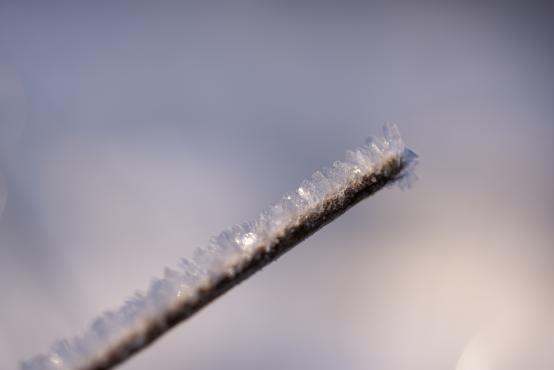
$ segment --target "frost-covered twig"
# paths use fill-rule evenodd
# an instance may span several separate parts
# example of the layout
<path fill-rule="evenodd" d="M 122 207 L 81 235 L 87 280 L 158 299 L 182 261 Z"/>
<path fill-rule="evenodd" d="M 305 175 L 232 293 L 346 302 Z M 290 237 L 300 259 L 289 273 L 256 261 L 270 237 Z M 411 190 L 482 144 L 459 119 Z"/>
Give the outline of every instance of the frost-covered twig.
<path fill-rule="evenodd" d="M 21 365 L 22 370 L 98 370 L 112 368 L 147 346 L 178 323 L 188 318 L 212 301 L 275 259 L 347 210 L 358 202 L 386 186 L 398 182 L 403 186 L 408 185 L 415 177 L 411 171 L 416 163 L 416 155 L 405 147 L 395 125 L 387 124 L 384 128 L 384 138 L 367 140 L 365 145 L 347 153 L 345 161 L 337 161 L 329 168 L 316 172 L 293 192 L 286 194 L 281 200 L 264 211 L 253 221 L 232 227 L 211 239 L 206 247 L 197 249 L 192 260 L 182 259 L 178 270 L 166 269 L 163 278 L 154 280 L 145 295 L 139 294 L 130 299 L 118 311 L 105 313 L 93 322 L 83 336 L 56 343 L 49 354 L 37 356 Z"/>

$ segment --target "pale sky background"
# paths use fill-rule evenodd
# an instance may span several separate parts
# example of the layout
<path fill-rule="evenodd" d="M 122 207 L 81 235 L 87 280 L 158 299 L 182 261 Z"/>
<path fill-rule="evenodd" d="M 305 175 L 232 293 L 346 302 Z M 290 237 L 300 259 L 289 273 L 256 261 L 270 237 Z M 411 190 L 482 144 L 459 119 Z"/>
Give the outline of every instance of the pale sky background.
<path fill-rule="evenodd" d="M 137 289 L 145 290 L 150 280 L 227 226 L 250 219 L 317 169 L 333 162 L 369 135 L 378 135 L 384 121 L 397 122 L 408 145 L 420 155 L 419 180 L 410 191 L 386 190 L 358 206 L 129 361 L 121 369 L 223 369 L 528 370 L 553 369 L 554 199 L 552 195 L 554 140 L 554 9 L 548 2 L 290 1 L 78 1 L 56 2 L 0 0 L 0 173 L 0 369 L 16 369 L 19 361 L 44 351 L 57 339 L 79 334 L 103 310 L 116 308 Z"/>

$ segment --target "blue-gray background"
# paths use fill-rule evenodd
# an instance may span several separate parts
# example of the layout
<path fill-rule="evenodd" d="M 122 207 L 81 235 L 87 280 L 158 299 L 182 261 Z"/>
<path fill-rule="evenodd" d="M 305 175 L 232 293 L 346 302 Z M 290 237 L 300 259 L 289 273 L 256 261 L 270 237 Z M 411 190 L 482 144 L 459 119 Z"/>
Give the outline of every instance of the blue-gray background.
<path fill-rule="evenodd" d="M 441 370 L 552 369 L 554 360 L 547 349 L 554 341 L 552 303 L 554 247 L 553 217 L 554 13 L 548 2 L 475 2 L 223 1 L 69 1 L 64 3 L 1 0 L 0 5 L 0 233 L 0 369 L 13 369 L 20 360 L 44 351 L 57 338 L 78 334 L 95 315 L 119 305 L 136 289 L 146 289 L 148 281 L 228 225 L 250 219 L 320 166 L 327 165 L 371 134 L 378 134 L 383 121 L 397 122 L 408 144 L 421 156 L 420 180 L 411 191 L 387 190 L 366 201 L 121 367 L 125 369 L 404 369 Z"/>

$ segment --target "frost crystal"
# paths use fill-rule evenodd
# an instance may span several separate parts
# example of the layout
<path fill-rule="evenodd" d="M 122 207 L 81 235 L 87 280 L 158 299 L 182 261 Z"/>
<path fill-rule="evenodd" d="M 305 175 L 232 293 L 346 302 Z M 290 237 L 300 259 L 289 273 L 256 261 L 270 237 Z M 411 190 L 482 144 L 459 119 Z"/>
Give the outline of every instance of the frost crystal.
<path fill-rule="evenodd" d="M 415 179 L 413 172 L 417 156 L 405 146 L 395 125 L 385 124 L 383 138 L 369 138 L 363 146 L 347 151 L 345 160 L 334 162 L 332 166 L 316 172 L 295 190 L 286 194 L 280 201 L 263 211 L 255 220 L 232 227 L 211 238 L 206 247 L 195 249 L 192 260 L 182 259 L 176 270 L 166 268 L 163 278 L 153 280 L 146 294 L 138 293 L 129 299 L 119 310 L 105 313 L 94 321 L 83 336 L 67 341 L 60 341 L 53 346 L 49 354 L 37 356 L 21 365 L 22 370 L 76 369 L 81 370 L 103 369 L 119 363 L 163 333 L 169 327 L 184 319 L 257 269 L 264 265 L 364 197 L 388 184 L 397 183 L 403 188 L 410 185 Z M 0 180 L 0 212 L 2 204 L 2 184 Z"/>

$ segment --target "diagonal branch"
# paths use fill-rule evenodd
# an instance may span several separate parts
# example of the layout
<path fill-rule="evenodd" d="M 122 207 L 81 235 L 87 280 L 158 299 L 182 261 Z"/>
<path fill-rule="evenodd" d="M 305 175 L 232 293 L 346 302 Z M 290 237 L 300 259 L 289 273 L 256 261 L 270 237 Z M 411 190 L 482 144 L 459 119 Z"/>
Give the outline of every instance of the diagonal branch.
<path fill-rule="evenodd" d="M 412 170 L 416 163 L 416 155 L 405 147 L 395 125 L 385 125 L 383 139 L 368 139 L 365 145 L 353 151 L 348 151 L 344 162 L 335 162 L 332 167 L 314 173 L 310 180 L 304 181 L 296 191 L 285 195 L 280 201 L 263 212 L 256 220 L 236 226 L 211 239 L 207 247 L 196 250 L 192 261 L 184 259 L 181 263 L 180 271 L 166 269 L 164 278 L 154 280 L 146 295 L 136 295 L 116 312 L 108 312 L 94 321 L 88 331 L 82 336 L 69 341 L 61 341 L 54 345 L 50 354 L 37 356 L 21 366 L 22 370 L 103 370 L 113 368 L 152 343 L 159 337 L 262 268 L 361 201 L 386 186 L 398 182 L 403 186 L 408 185 L 415 177 Z"/>

